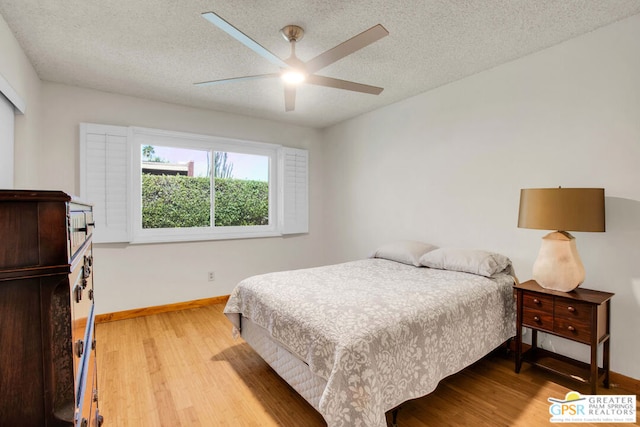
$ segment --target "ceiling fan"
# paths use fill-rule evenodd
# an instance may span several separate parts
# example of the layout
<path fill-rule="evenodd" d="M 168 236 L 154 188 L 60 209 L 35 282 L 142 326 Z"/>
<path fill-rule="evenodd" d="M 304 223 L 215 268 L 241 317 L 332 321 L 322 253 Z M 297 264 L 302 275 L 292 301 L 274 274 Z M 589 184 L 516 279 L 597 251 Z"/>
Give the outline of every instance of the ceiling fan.
<path fill-rule="evenodd" d="M 281 34 L 291 44 L 291 56 L 284 61 L 213 12 L 206 12 L 201 15 L 210 22 L 255 52 L 281 68 L 281 72 L 224 79 L 194 83 L 199 86 L 212 85 L 238 81 L 280 77 L 284 82 L 285 111 L 293 111 L 295 107 L 296 85 L 305 82 L 310 84 L 376 95 L 382 92 L 383 88 L 368 85 L 315 74 L 316 72 L 390 34 L 382 25 L 378 24 L 306 62 L 302 61 L 295 56 L 295 44 L 302 39 L 304 32 L 303 28 L 295 25 L 287 25 L 280 30 Z"/>

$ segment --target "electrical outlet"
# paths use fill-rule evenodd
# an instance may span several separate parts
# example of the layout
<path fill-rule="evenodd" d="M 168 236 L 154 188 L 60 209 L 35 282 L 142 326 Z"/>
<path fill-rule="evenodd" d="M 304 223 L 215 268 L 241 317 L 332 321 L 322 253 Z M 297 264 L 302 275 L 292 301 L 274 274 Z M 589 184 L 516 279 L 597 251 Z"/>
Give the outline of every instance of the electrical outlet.
<path fill-rule="evenodd" d="M 208 272 L 208 281 L 215 281 L 215 272 L 211 271 L 212 272 Z"/>

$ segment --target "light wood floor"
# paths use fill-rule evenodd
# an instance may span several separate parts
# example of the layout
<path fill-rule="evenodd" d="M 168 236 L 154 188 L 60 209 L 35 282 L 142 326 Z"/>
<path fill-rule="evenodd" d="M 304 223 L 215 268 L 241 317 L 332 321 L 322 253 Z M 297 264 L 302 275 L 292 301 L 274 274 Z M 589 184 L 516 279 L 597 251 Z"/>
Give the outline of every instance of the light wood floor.
<path fill-rule="evenodd" d="M 223 304 L 106 323 L 97 325 L 97 343 L 100 398 L 100 410 L 105 419 L 105 426 L 168 427 L 190 426 L 268 426 L 305 427 L 326 426 L 321 416 L 281 379 L 271 369 L 242 339 L 234 340 L 231 336 L 231 325 L 222 314 Z M 435 392 L 425 397 L 408 402 L 399 410 L 398 427 L 453 426 L 529 426 L 550 425 L 547 397 L 563 398 L 570 389 L 589 395 L 589 389 L 575 382 L 568 382 L 525 364 L 520 374 L 514 374 L 513 361 L 500 352 L 491 355 L 459 373 L 442 381 Z M 603 391 L 609 394 L 632 394 L 619 387 Z M 578 424 L 597 427 L 604 424 Z"/>

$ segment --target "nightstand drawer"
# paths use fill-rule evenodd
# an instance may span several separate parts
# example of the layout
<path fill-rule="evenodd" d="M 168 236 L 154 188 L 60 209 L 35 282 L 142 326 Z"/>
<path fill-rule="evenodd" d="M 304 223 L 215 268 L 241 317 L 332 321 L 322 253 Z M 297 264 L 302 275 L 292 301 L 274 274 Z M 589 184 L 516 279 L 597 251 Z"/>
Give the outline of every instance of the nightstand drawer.
<path fill-rule="evenodd" d="M 585 343 L 589 343 L 591 338 L 591 311 L 593 306 L 591 305 L 556 297 L 554 311 L 554 332 L 562 336 Z"/>
<path fill-rule="evenodd" d="M 588 324 L 578 323 L 569 319 L 559 318 L 555 318 L 553 331 L 557 334 L 575 341 L 582 342 L 586 344 L 590 344 L 591 334 L 590 326 Z"/>
<path fill-rule="evenodd" d="M 530 309 L 542 311 L 546 312 L 549 314 L 553 313 L 553 297 L 546 295 L 541 295 L 536 293 L 524 292 L 523 295 L 523 306 L 525 309 Z"/>
<path fill-rule="evenodd" d="M 591 310 L 593 306 L 591 305 L 556 297 L 555 301 L 554 314 L 556 319 L 560 318 L 574 321 L 585 325 L 589 325 L 591 316 Z"/>
<path fill-rule="evenodd" d="M 528 308 L 524 308 L 523 311 L 522 324 L 525 326 L 530 326 L 535 328 L 544 330 L 553 331 L 553 317 L 551 313 L 539 310 L 536 310 Z"/>

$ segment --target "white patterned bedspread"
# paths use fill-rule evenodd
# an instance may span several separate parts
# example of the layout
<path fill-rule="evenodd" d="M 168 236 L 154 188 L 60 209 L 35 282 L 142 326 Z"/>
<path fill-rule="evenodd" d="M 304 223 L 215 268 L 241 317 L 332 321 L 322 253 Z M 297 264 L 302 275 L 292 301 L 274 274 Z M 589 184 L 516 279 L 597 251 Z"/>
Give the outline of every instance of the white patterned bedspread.
<path fill-rule="evenodd" d="M 320 403 L 320 412 L 330 427 L 386 427 L 385 412 L 410 399 L 426 395 L 435 389 L 440 380 L 472 364 L 515 334 L 515 303 L 513 295 L 513 278 L 505 273 L 489 278 L 466 273 L 415 267 L 382 259 L 368 259 L 329 266 L 259 275 L 244 280 L 234 289 L 224 311 L 236 328 L 240 328 L 239 313 L 271 332 L 272 336 L 307 364 L 312 371 L 328 381 Z"/>

